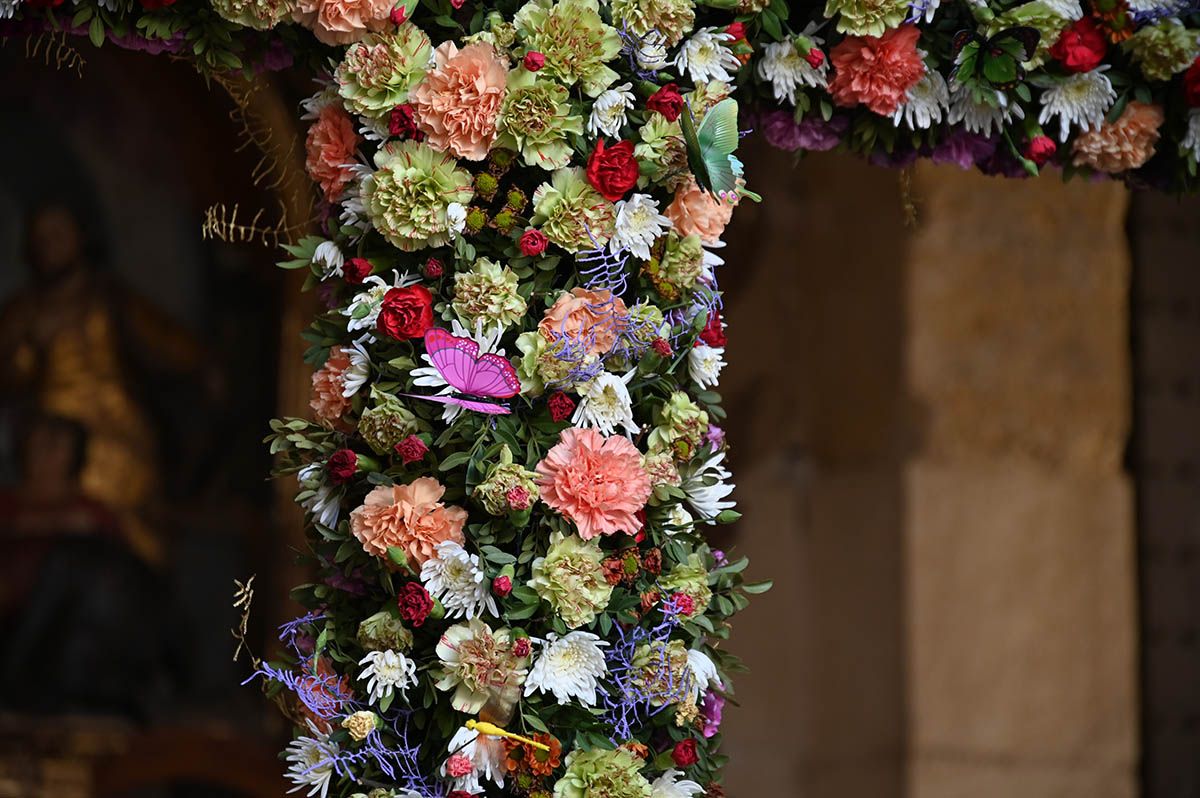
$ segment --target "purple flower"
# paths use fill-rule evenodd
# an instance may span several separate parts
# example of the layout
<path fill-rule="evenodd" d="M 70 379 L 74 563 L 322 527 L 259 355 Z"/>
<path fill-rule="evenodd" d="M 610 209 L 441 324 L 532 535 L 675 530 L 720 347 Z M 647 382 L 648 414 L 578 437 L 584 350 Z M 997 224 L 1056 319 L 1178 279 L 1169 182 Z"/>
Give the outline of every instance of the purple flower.
<path fill-rule="evenodd" d="M 725 698 L 717 692 L 709 690 L 705 695 L 700 706 L 700 712 L 705 721 L 702 733 L 705 738 L 710 738 L 718 732 L 722 719 L 723 710 L 725 703 Z"/>
<path fill-rule="evenodd" d="M 902 168 L 912 165 L 921 154 L 910 146 L 904 145 L 897 145 L 891 152 L 881 149 L 872 152 L 868 160 L 873 165 L 888 168 Z"/>
<path fill-rule="evenodd" d="M 705 436 L 705 441 L 715 450 L 721 449 L 725 443 L 725 432 L 721 427 L 709 424 Z"/>
<path fill-rule="evenodd" d="M 811 116 L 798 123 L 789 111 L 774 111 L 763 115 L 759 122 L 768 143 L 777 148 L 790 151 L 802 150 L 815 151 L 825 151 L 835 148 L 840 142 L 849 125 L 849 119 L 844 116 L 833 116 L 828 122 L 816 116 Z"/>
<path fill-rule="evenodd" d="M 931 155 L 931 160 L 937 164 L 950 163 L 955 164 L 964 169 L 969 169 L 977 163 L 985 160 L 993 154 L 996 148 L 995 141 L 962 129 L 956 129 L 947 133 L 935 147 Z"/>
<path fill-rule="evenodd" d="M 256 67 L 256 72 L 268 71 L 275 72 L 286 70 L 293 66 L 294 60 L 293 56 L 281 38 L 272 38 L 262 56 L 261 61 Z"/>
<path fill-rule="evenodd" d="M 1016 158 L 1007 146 L 997 146 L 992 155 L 988 158 L 981 160 L 978 164 L 979 169 L 985 174 L 1010 178 L 1024 178 L 1030 176 L 1021 161 Z"/>

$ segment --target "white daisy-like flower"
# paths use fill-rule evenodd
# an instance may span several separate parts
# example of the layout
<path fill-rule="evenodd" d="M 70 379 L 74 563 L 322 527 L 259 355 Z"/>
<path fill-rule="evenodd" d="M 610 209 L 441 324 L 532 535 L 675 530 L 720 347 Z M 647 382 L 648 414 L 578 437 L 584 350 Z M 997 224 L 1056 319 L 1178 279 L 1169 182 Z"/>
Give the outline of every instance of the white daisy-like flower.
<path fill-rule="evenodd" d="M 331 529 L 336 527 L 340 514 L 341 491 L 328 483 L 325 479 L 325 470 L 321 463 L 313 462 L 301 468 L 297 474 L 297 479 L 304 491 L 312 491 L 310 495 L 299 501 L 301 507 L 311 514 L 315 522 Z"/>
<path fill-rule="evenodd" d="M 576 426 L 592 428 L 606 436 L 614 435 L 621 429 L 630 436 L 636 435 L 639 428 L 633 417 L 632 400 L 627 387 L 636 370 L 631 370 L 621 377 L 604 370 L 594 378 L 576 386 L 580 399 L 572 418 L 572 423 Z"/>
<path fill-rule="evenodd" d="M 377 703 L 399 691 L 403 695 L 406 689 L 417 682 L 415 663 L 403 654 L 389 649 L 384 651 L 371 651 L 358 663 L 364 667 L 357 678 L 367 681 L 367 689 L 371 703 Z"/>
<path fill-rule="evenodd" d="M 555 633 L 549 633 L 540 653 L 527 677 L 525 685 L 525 695 L 530 696 L 535 692 L 552 693 L 560 704 L 566 704 L 575 699 L 590 707 L 596 704 L 599 681 L 609 673 L 601 647 L 609 645 L 595 634 L 576 630 L 560 638 Z"/>
<path fill-rule="evenodd" d="M 1080 0 L 1041 0 L 1042 4 L 1049 8 L 1054 14 L 1074 22 L 1083 16 L 1083 11 Z"/>
<path fill-rule="evenodd" d="M 913 17 L 923 18 L 926 23 L 932 22 L 936 13 L 940 9 L 941 0 L 914 0 L 911 5 Z"/>
<path fill-rule="evenodd" d="M 619 138 L 621 128 L 625 125 L 627 111 L 635 107 L 635 97 L 631 90 L 632 84 L 627 82 L 602 92 L 595 100 L 588 120 L 587 129 L 592 136 L 598 137 L 602 134 L 615 138 Z"/>
<path fill-rule="evenodd" d="M 714 81 L 731 82 L 741 63 L 731 49 L 724 46 L 724 42 L 735 40 L 732 35 L 717 28 L 709 27 L 698 31 L 683 44 L 676 59 L 676 66 L 682 71 L 686 71 L 695 83 Z"/>
<path fill-rule="evenodd" d="M 671 227 L 670 219 L 659 212 L 659 202 L 649 195 L 638 193 L 616 203 L 616 217 L 613 234 L 609 241 L 609 251 L 615 253 L 623 249 L 643 260 L 650 260 L 650 246 Z"/>
<path fill-rule="evenodd" d="M 898 125 L 902 121 L 910 130 L 923 130 L 941 122 L 949 106 L 950 96 L 947 84 L 943 76 L 937 70 L 927 69 L 925 75 L 908 90 L 905 103 L 898 108 L 893 116 L 893 122 Z"/>
<path fill-rule="evenodd" d="M 702 521 L 710 523 L 724 510 L 733 508 L 737 503 L 726 498 L 734 491 L 735 485 L 727 481 L 732 475 L 724 465 L 725 451 L 718 451 L 699 462 L 695 461 L 679 468 L 682 481 L 681 488 L 685 493 L 688 502 L 697 513 Z"/>
<path fill-rule="evenodd" d="M 394 270 L 392 283 L 388 282 L 378 275 L 370 275 L 364 279 L 363 284 L 365 288 L 356 295 L 342 313 L 349 318 L 346 329 L 350 332 L 364 331 L 365 335 L 360 340 L 370 342 L 375 340 L 374 332 L 385 294 L 393 287 L 405 287 L 417 284 L 421 281 L 419 277 L 406 273 L 401 273 Z"/>
<path fill-rule="evenodd" d="M 768 44 L 763 50 L 763 56 L 758 65 L 758 73 L 761 78 L 771 83 L 774 98 L 779 101 L 786 100 L 790 105 L 795 105 L 795 93 L 797 88 L 804 86 L 825 88 L 827 81 L 828 59 L 823 60 L 819 68 L 812 67 L 800 53 L 794 42 L 790 40 Z M 819 45 L 819 39 L 813 42 Z"/>
<path fill-rule="evenodd" d="M 676 504 L 669 511 L 667 517 L 667 525 L 663 530 L 668 536 L 672 536 L 682 533 L 690 533 L 694 530 L 695 522 L 693 517 L 682 504 Z"/>
<path fill-rule="evenodd" d="M 1180 143 L 1180 154 L 1184 156 L 1189 156 L 1194 160 L 1200 161 L 1200 109 L 1193 109 L 1189 112 L 1188 121 L 1188 127 L 1187 132 Z"/>
<path fill-rule="evenodd" d="M 698 699 L 710 689 L 716 687 L 721 687 L 718 669 L 712 659 L 702 651 L 697 649 L 690 649 L 688 653 L 688 664 L 695 678 L 694 695 Z"/>
<path fill-rule="evenodd" d="M 680 770 L 668 769 L 651 784 L 650 798 L 693 798 L 705 790 L 701 785 L 694 781 L 680 778 L 684 775 Z"/>
<path fill-rule="evenodd" d="M 658 72 L 670 65 L 666 36 L 655 28 L 639 39 L 633 54 L 635 60 L 639 68 L 643 70 Z"/>
<path fill-rule="evenodd" d="M 447 205 L 446 212 L 448 230 L 449 236 L 452 241 L 461 235 L 466 226 L 467 210 L 463 204 L 456 202 L 452 202 Z"/>
<path fill-rule="evenodd" d="M 420 577 L 428 592 L 443 604 L 447 617 L 473 619 L 481 616 L 485 608 L 493 617 L 499 617 L 499 612 L 477 555 L 470 554 L 459 544 L 453 541 L 444 541 L 436 546 L 436 555 L 422 565 Z"/>
<path fill-rule="evenodd" d="M 335 276 L 340 278 L 343 274 L 344 255 L 334 241 L 324 241 L 317 246 L 310 262 L 321 270 L 321 279 L 326 280 Z"/>
<path fill-rule="evenodd" d="M 994 127 L 997 132 L 1003 131 L 1005 125 L 1014 118 L 1024 119 L 1024 111 L 1019 103 L 1010 103 L 1003 92 L 994 91 L 996 106 L 985 102 L 978 102 L 974 99 L 970 90 L 963 89 L 955 83 L 951 81 L 950 92 L 950 107 L 947 121 L 951 126 L 960 123 L 967 131 L 990 137 Z"/>
<path fill-rule="evenodd" d="M 721 372 L 726 364 L 723 359 L 724 347 L 712 347 L 701 343 L 688 350 L 688 363 L 689 373 L 693 381 L 702 388 L 712 388 L 718 385 Z"/>
<path fill-rule="evenodd" d="M 343 348 L 350 361 L 350 366 L 343 371 L 343 397 L 350 398 L 357 394 L 368 381 L 370 373 L 370 359 L 363 340 L 352 342 L 350 347 Z"/>
<path fill-rule="evenodd" d="M 1043 125 L 1056 118 L 1059 122 L 1061 142 L 1066 142 L 1072 129 L 1076 127 L 1085 132 L 1099 129 L 1117 96 L 1108 77 L 1104 73 L 1106 66 L 1087 72 L 1072 74 L 1044 91 L 1041 96 L 1042 109 L 1037 120 Z"/>
<path fill-rule="evenodd" d="M 451 319 L 451 330 L 455 336 L 471 338 L 478 346 L 478 355 L 490 353 L 505 357 L 505 350 L 498 345 L 504 331 L 500 325 L 484 328 L 482 319 L 478 319 L 474 328 L 467 328 L 456 319 Z M 434 365 L 431 357 L 426 353 L 421 356 L 426 365 L 411 370 L 414 385 L 429 388 L 438 388 L 437 395 L 450 395 L 456 392 Z M 456 405 L 444 404 L 441 419 L 447 423 L 453 422 L 464 409 Z"/>
<path fill-rule="evenodd" d="M 333 777 L 335 773 L 334 762 L 340 751 L 339 746 L 330 740 L 328 735 L 320 732 L 309 720 L 308 724 L 312 736 L 302 736 L 290 741 L 285 753 L 286 761 L 290 763 L 286 776 L 296 786 L 287 792 L 295 792 L 308 788 L 306 795 L 326 797 Z"/>
<path fill-rule="evenodd" d="M 475 795 L 485 792 L 481 780 L 491 782 L 501 788 L 505 785 L 506 757 L 502 741 L 498 738 L 484 736 L 464 726 L 455 732 L 447 747 L 449 756 L 439 768 L 439 775 L 451 781 L 453 790 L 462 790 Z M 470 771 L 456 776 L 451 772 L 458 772 L 463 763 L 470 764 Z"/>
<path fill-rule="evenodd" d="M 1128 6 L 1135 14 L 1159 16 L 1176 12 L 1185 4 L 1179 0 L 1128 0 Z"/>

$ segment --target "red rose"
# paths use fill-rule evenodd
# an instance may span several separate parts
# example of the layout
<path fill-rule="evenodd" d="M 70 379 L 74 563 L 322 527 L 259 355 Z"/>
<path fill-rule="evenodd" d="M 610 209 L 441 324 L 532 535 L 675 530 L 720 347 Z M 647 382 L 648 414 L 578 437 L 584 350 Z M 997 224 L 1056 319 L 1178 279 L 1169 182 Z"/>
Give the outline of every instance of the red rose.
<path fill-rule="evenodd" d="M 358 455 L 350 449 L 343 448 L 333 452 L 327 463 L 327 468 L 330 479 L 334 484 L 341 485 L 351 480 L 357 471 Z"/>
<path fill-rule="evenodd" d="M 825 58 L 824 52 L 820 49 L 816 47 L 812 47 L 804 57 L 808 64 L 814 69 L 819 69 L 824 62 Z"/>
<path fill-rule="evenodd" d="M 343 267 L 343 277 L 346 283 L 352 285 L 360 285 L 364 280 L 373 270 L 371 263 L 367 259 L 355 257 L 346 261 Z"/>
<path fill-rule="evenodd" d="M 1091 71 L 1101 64 L 1106 54 L 1107 44 L 1105 35 L 1090 17 L 1083 17 L 1065 30 L 1050 50 L 1051 56 L 1062 64 L 1067 71 L 1079 73 Z"/>
<path fill-rule="evenodd" d="M 668 121 L 673 122 L 679 118 L 684 106 L 684 100 L 678 89 L 677 85 L 673 83 L 668 83 L 652 94 L 646 101 L 647 110 L 658 113 L 665 117 Z"/>
<path fill-rule="evenodd" d="M 696 748 L 697 748 L 695 739 L 690 738 L 679 742 L 673 748 L 671 756 L 676 766 L 682 769 L 695 765 L 699 760 Z"/>
<path fill-rule="evenodd" d="M 534 72 L 538 71 L 544 67 L 545 63 L 545 56 L 541 52 L 535 51 L 530 51 L 525 55 L 522 64 L 527 71 Z"/>
<path fill-rule="evenodd" d="M 1031 139 L 1026 145 L 1024 154 L 1026 158 L 1034 162 L 1039 167 L 1048 162 L 1055 154 L 1057 150 L 1057 146 L 1053 139 L 1044 135 L 1038 135 Z"/>
<path fill-rule="evenodd" d="M 704 328 L 699 335 L 700 340 L 711 347 L 724 347 L 727 343 L 727 338 L 723 328 L 722 321 L 719 309 L 714 308 L 710 313 L 708 319 Z"/>
<path fill-rule="evenodd" d="M 397 596 L 397 602 L 401 617 L 416 627 L 423 625 L 433 608 L 433 601 L 428 592 L 419 582 L 407 582 L 401 588 Z"/>
<path fill-rule="evenodd" d="M 421 285 L 402 288 L 396 287 L 388 290 L 384 297 L 377 321 L 378 330 L 389 337 L 399 340 L 406 340 L 422 336 L 433 326 L 432 294 Z"/>
<path fill-rule="evenodd" d="M 423 274 L 427 279 L 434 280 L 443 276 L 444 272 L 444 266 L 440 260 L 431 256 L 424 265 L 423 270 Z"/>
<path fill-rule="evenodd" d="M 1185 73 L 1183 79 L 1183 85 L 1185 100 L 1188 106 L 1193 107 L 1200 107 L 1200 58 L 1198 58 Z"/>
<path fill-rule="evenodd" d="M 428 448 L 422 439 L 415 435 L 410 435 L 395 445 L 395 450 L 401 458 L 405 466 L 422 460 L 428 451 Z"/>
<path fill-rule="evenodd" d="M 565 393 L 560 391 L 554 393 L 548 398 L 547 402 L 552 419 L 556 422 L 561 422 L 570 418 L 575 409 L 575 402 Z"/>
<path fill-rule="evenodd" d="M 621 199 L 635 186 L 639 176 L 639 168 L 634 153 L 633 141 L 621 141 L 610 147 L 606 147 L 602 139 L 597 144 L 589 159 L 586 171 L 588 181 L 605 198 L 614 202 Z"/>
<path fill-rule="evenodd" d="M 424 138 L 424 133 L 418 129 L 415 118 L 413 106 L 407 103 L 395 107 L 390 113 L 388 123 L 390 136 L 413 139 L 419 141 Z"/>
<path fill-rule="evenodd" d="M 492 585 L 493 592 L 500 597 L 506 597 L 512 592 L 512 581 L 510 577 L 506 575 L 501 575 L 494 578 Z"/>
<path fill-rule="evenodd" d="M 546 249 L 549 243 L 548 237 L 542 232 L 536 229 L 527 229 L 522 235 L 519 242 L 520 251 L 523 255 L 532 257 L 542 254 Z"/>

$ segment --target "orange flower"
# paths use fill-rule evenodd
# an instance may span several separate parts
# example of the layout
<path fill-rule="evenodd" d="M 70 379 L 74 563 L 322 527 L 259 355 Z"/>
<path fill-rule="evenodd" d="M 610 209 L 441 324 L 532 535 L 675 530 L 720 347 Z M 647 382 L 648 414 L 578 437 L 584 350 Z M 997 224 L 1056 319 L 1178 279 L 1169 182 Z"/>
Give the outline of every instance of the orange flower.
<path fill-rule="evenodd" d="M 829 84 L 829 90 L 837 106 L 848 107 L 864 104 L 874 113 L 884 116 L 891 116 L 905 99 L 908 90 L 924 76 L 926 69 L 924 62 L 916 47 L 921 31 L 911 25 L 905 25 L 888 31 L 879 37 L 867 36 L 848 36 L 830 51 L 830 60 L 835 71 L 834 78 Z"/>
<path fill-rule="evenodd" d="M 318 421 L 336 429 L 345 428 L 342 418 L 351 405 L 351 400 L 344 396 L 345 385 L 344 374 L 351 364 L 350 359 L 342 347 L 336 345 L 330 351 L 325 365 L 313 374 L 310 405 Z"/>
<path fill-rule="evenodd" d="M 428 143 L 436 149 L 449 152 L 458 157 L 477 162 L 485 158 L 496 135 L 496 124 L 506 89 L 508 67 L 490 44 L 476 43 L 459 50 L 453 42 L 445 42 L 434 51 L 435 66 L 411 93 L 411 101 L 416 111 L 418 127 L 426 134 Z"/>
<path fill-rule="evenodd" d="M 1130 101 L 1116 122 L 1103 124 L 1099 129 L 1082 134 L 1075 139 L 1073 164 L 1077 166 L 1087 166 L 1102 172 L 1112 174 L 1138 168 L 1143 165 L 1153 156 L 1164 116 L 1162 109 L 1156 105 Z"/>
<path fill-rule="evenodd" d="M 627 438 L 619 435 L 606 438 L 594 430 L 570 427 L 561 432 L 559 441 L 536 466 L 541 497 L 546 504 L 567 516 L 576 524 L 579 536 L 585 540 L 622 531 L 633 535 L 641 526 L 635 514 L 643 508 L 651 493 L 650 479 L 641 464 L 641 453 Z"/>
<path fill-rule="evenodd" d="M 539 326 L 539 331 L 546 340 L 553 341 L 565 336 L 577 344 L 583 344 L 590 354 L 603 354 L 609 352 L 615 344 L 617 335 L 625 325 L 628 312 L 623 300 L 613 296 L 610 290 L 594 291 L 578 287 L 561 296 L 547 311 Z"/>
<path fill-rule="evenodd" d="M 546 745 L 550 748 L 548 752 L 522 742 L 509 739 L 504 740 L 507 771 L 516 773 L 523 770 L 537 776 L 551 776 L 561 763 L 561 742 L 548 733 L 536 733 L 529 736 L 535 741 Z"/>
<path fill-rule="evenodd" d="M 299 0 L 292 15 L 295 21 L 311 29 L 318 40 L 327 45 L 346 44 L 360 40 L 367 32 L 380 32 L 392 25 L 390 17 L 395 0 Z"/>
<path fill-rule="evenodd" d="M 418 568 L 435 554 L 436 545 L 445 541 L 464 542 L 463 528 L 467 517 L 466 511 L 460 507 L 443 505 L 440 500 L 446 490 L 435 478 L 422 477 L 407 485 L 378 486 L 367 495 L 363 504 L 350 513 L 350 529 L 368 554 L 385 558 L 389 546 L 403 549 L 411 565 Z"/>
<path fill-rule="evenodd" d="M 689 177 L 687 183 L 677 189 L 672 203 L 665 209 L 664 214 L 670 220 L 681 237 L 693 234 L 698 235 L 705 244 L 713 245 L 718 242 L 732 216 L 734 205 L 723 201 L 700 188 L 693 177 Z"/>
<path fill-rule="evenodd" d="M 347 165 L 354 162 L 359 139 L 349 115 L 337 103 L 331 103 L 320 110 L 317 120 L 308 131 L 306 142 L 306 168 L 310 176 L 322 188 L 326 201 L 333 202 L 339 198 L 353 174 Z"/>

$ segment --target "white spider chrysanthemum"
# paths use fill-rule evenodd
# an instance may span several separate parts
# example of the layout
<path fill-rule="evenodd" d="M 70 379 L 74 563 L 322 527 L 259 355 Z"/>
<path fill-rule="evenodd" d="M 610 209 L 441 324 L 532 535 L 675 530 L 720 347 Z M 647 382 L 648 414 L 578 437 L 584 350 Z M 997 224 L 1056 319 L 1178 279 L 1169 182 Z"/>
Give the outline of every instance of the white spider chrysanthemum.
<path fill-rule="evenodd" d="M 334 241 L 324 241 L 317 246 L 310 262 L 321 270 L 321 280 L 327 280 L 334 276 L 339 277 L 343 276 L 344 255 Z"/>
<path fill-rule="evenodd" d="M 368 381 L 370 374 L 370 359 L 362 340 L 351 343 L 351 347 L 343 348 L 350 361 L 350 366 L 343 371 L 343 394 L 344 398 L 350 398 L 357 394 Z"/>
<path fill-rule="evenodd" d="M 477 320 L 475 329 L 467 328 L 456 319 L 451 319 L 451 329 L 454 335 L 471 339 L 479 346 L 478 355 L 491 353 L 504 357 L 506 351 L 498 345 L 504 331 L 503 327 L 497 325 L 485 328 L 482 319 Z M 412 370 L 413 385 L 438 389 L 437 395 L 450 395 L 456 392 L 434 365 L 431 357 L 426 353 L 421 356 L 426 365 Z M 464 409 L 456 405 L 444 404 L 441 419 L 448 424 L 456 419 Z"/>
<path fill-rule="evenodd" d="M 348 332 L 365 331 L 364 342 L 375 341 L 374 332 L 385 294 L 393 287 L 406 287 L 420 283 L 420 278 L 406 273 L 402 274 L 393 270 L 393 280 L 390 284 L 378 275 L 370 275 L 364 279 L 363 285 L 367 286 L 354 297 L 342 313 L 349 318 L 347 325 Z"/>
<path fill-rule="evenodd" d="M 724 42 L 733 41 L 734 37 L 729 33 L 710 27 L 699 30 L 683 44 L 676 59 L 676 66 L 682 71 L 686 71 L 695 83 L 714 81 L 731 82 L 741 63 L 730 48 L 724 46 Z"/>
<path fill-rule="evenodd" d="M 671 227 L 670 219 L 659 212 L 659 202 L 649 195 L 638 193 L 616 203 L 616 217 L 613 234 L 609 241 L 609 251 L 615 253 L 623 249 L 643 260 L 650 260 L 650 246 Z"/>
<path fill-rule="evenodd" d="M 648 71 L 661 71 L 670 65 L 665 35 L 655 28 L 639 39 L 633 54 L 639 68 Z"/>
<path fill-rule="evenodd" d="M 950 96 L 947 84 L 943 76 L 936 70 L 928 69 L 923 77 L 908 90 L 905 103 L 898 108 L 893 116 L 893 123 L 898 124 L 902 122 L 911 130 L 923 130 L 941 122 L 949 106 Z"/>
<path fill-rule="evenodd" d="M 365 140 L 382 144 L 388 141 L 391 136 L 388 118 L 386 116 L 378 118 L 359 117 L 359 132 Z"/>
<path fill-rule="evenodd" d="M 712 388 L 718 385 L 721 372 L 726 364 L 723 359 L 724 347 L 712 347 L 701 343 L 691 348 L 688 353 L 688 363 L 689 373 L 693 381 L 702 388 Z"/>
<path fill-rule="evenodd" d="M 311 491 L 311 495 L 299 500 L 301 507 L 311 514 L 315 522 L 331 529 L 336 527 L 340 514 L 340 505 L 341 491 L 328 483 L 325 479 L 325 471 L 321 463 L 313 462 L 301 468 L 297 474 L 297 479 L 304 491 Z"/>
<path fill-rule="evenodd" d="M 725 451 L 713 453 L 701 461 L 690 463 L 680 469 L 682 482 L 681 487 L 685 494 L 688 502 L 697 513 L 702 521 L 710 523 L 724 510 L 733 508 L 737 503 L 726 498 L 734 491 L 735 485 L 726 481 L 733 475 L 724 467 Z"/>
<path fill-rule="evenodd" d="M 367 217 L 365 205 L 362 199 L 362 188 L 363 180 L 373 174 L 371 167 L 362 163 L 356 163 L 352 165 L 347 164 L 350 175 L 350 181 L 346 184 L 341 200 L 341 211 L 339 217 L 342 227 L 357 231 L 352 240 L 358 241 L 370 229 L 371 223 Z"/>
<path fill-rule="evenodd" d="M 301 736 L 291 741 L 286 749 L 285 760 L 290 763 L 286 776 L 296 786 L 287 792 L 295 792 L 308 788 L 306 795 L 326 797 L 333 777 L 335 773 L 334 762 L 341 750 L 335 742 L 330 741 L 328 735 L 320 732 L 310 721 L 308 725 L 312 736 Z"/>
<path fill-rule="evenodd" d="M 1038 118 L 1039 123 L 1044 125 L 1053 119 L 1058 118 L 1060 130 L 1059 140 L 1065 143 L 1073 127 L 1085 132 L 1099 129 L 1117 96 L 1108 77 L 1104 74 L 1105 66 L 1091 71 L 1072 74 L 1044 91 L 1041 96 L 1042 108 Z"/>
<path fill-rule="evenodd" d="M 635 107 L 635 98 L 631 90 L 632 84 L 627 82 L 602 92 L 595 100 L 588 120 L 587 129 L 592 136 L 598 137 L 602 134 L 614 138 L 619 138 L 621 129 L 626 123 L 627 111 Z"/>
<path fill-rule="evenodd" d="M 1189 112 L 1187 132 L 1180 143 L 1180 155 L 1190 157 L 1194 160 L 1200 161 L 1200 109 L 1193 109 Z"/>
<path fill-rule="evenodd" d="M 995 91 L 996 106 L 985 102 L 977 102 L 972 96 L 972 92 L 964 89 L 952 83 L 950 87 L 950 107 L 947 121 L 951 126 L 960 123 L 967 131 L 989 137 L 994 129 L 1000 133 L 1013 118 L 1024 119 L 1024 111 L 1019 103 L 1010 103 L 1003 92 Z"/>
<path fill-rule="evenodd" d="M 667 526 L 663 529 L 667 535 L 671 536 L 682 533 L 690 533 L 694 531 L 695 522 L 693 517 L 682 504 L 675 504 L 668 513 L 667 520 Z"/>
<path fill-rule="evenodd" d="M 1040 0 L 1050 11 L 1059 16 L 1074 22 L 1083 16 L 1083 10 L 1080 0 Z"/>
<path fill-rule="evenodd" d="M 793 42 L 789 40 L 768 44 L 763 50 L 763 56 L 758 65 L 758 75 L 771 84 L 774 97 L 777 101 L 785 101 L 794 106 L 796 89 L 802 86 L 817 87 L 825 87 L 827 83 L 828 60 L 823 60 L 819 68 L 812 67 Z"/>
<path fill-rule="evenodd" d="M 668 769 L 651 784 L 650 798 L 693 798 L 704 791 L 703 787 L 695 781 L 680 778 L 684 775 L 680 770 Z"/>
<path fill-rule="evenodd" d="M 471 554 L 455 541 L 444 541 L 436 546 L 436 555 L 422 565 L 420 577 L 428 592 L 443 604 L 447 617 L 473 619 L 481 616 L 485 609 L 494 617 L 499 617 L 499 612 L 477 555 Z"/>
<path fill-rule="evenodd" d="M 316 120 L 325 107 L 332 104 L 341 104 L 341 98 L 338 92 L 338 85 L 332 80 L 317 79 L 313 81 L 321 88 L 315 93 L 301 102 L 303 113 L 301 117 L 302 121 L 309 121 Z"/>
<path fill-rule="evenodd" d="M 627 386 L 636 371 L 632 370 L 620 377 L 604 370 L 594 378 L 576 386 L 580 399 L 572 418 L 572 423 L 576 426 L 592 428 L 606 436 L 613 435 L 622 429 L 627 435 L 634 436 L 639 428 L 633 417 L 632 402 Z"/>
<path fill-rule="evenodd" d="M 402 695 L 407 688 L 415 684 L 417 680 L 415 663 L 404 655 L 390 649 L 383 651 L 371 651 L 358 663 L 364 667 L 357 678 L 367 681 L 367 689 L 370 701 L 376 703 L 392 695 L 398 690 Z"/>
<path fill-rule="evenodd" d="M 481 780 L 489 781 L 502 788 L 505 784 L 506 760 L 503 744 L 499 738 L 481 737 L 478 732 L 461 726 L 455 733 L 446 747 L 451 757 L 460 755 L 471 764 L 471 771 L 463 776 L 454 777 L 449 774 L 449 759 L 443 763 L 439 771 L 441 776 L 450 780 L 453 790 L 462 790 L 475 795 L 485 792 Z"/>
<path fill-rule="evenodd" d="M 566 704 L 575 698 L 588 707 L 596 706 L 598 683 L 608 672 L 604 655 L 600 648 L 609 644 L 596 635 L 582 631 L 573 631 L 560 638 L 553 633 L 549 633 L 540 653 L 527 677 L 525 685 L 525 696 L 532 695 L 535 691 L 554 694 L 559 704 Z"/>
<path fill-rule="evenodd" d="M 717 667 L 710 657 L 698 649 L 689 649 L 688 654 L 688 664 L 694 676 L 694 695 L 698 699 L 711 688 L 720 687 L 721 683 Z"/>

